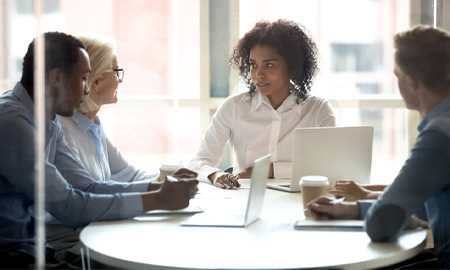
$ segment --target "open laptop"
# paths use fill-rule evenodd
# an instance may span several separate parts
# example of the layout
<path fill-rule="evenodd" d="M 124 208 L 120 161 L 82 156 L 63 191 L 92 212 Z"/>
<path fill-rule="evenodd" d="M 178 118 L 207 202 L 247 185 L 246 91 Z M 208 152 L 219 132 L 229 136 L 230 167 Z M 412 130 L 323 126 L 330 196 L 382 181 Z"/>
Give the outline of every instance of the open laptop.
<path fill-rule="evenodd" d="M 366 126 L 355 126 L 353 127 L 331 127 L 309 128 L 298 128 L 294 130 L 294 136 L 292 174 L 292 178 L 288 181 L 271 181 L 268 185 L 269 188 L 290 192 L 299 192 L 300 188 L 298 182 L 302 176 L 311 175 L 322 175 L 328 177 L 333 186 L 336 180 L 345 179 L 352 179 L 361 183 L 369 183 L 372 157 L 373 128 Z"/>
<path fill-rule="evenodd" d="M 265 189 L 267 181 L 269 169 L 271 155 L 267 155 L 256 160 L 255 159 L 251 177 L 249 193 L 245 213 L 229 213 L 225 212 L 217 213 L 210 213 L 206 212 L 194 215 L 182 223 L 183 226 L 196 226 L 219 227 L 245 227 L 253 223 L 258 220 L 262 209 L 265 193 Z"/>

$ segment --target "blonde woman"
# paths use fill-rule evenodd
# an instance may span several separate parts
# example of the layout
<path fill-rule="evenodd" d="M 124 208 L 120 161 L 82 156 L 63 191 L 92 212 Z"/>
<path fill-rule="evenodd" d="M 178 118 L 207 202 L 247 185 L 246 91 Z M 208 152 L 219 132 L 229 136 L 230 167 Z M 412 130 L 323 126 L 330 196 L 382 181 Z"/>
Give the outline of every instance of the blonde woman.
<path fill-rule="evenodd" d="M 90 174 L 92 178 L 99 182 L 115 181 L 120 182 L 130 182 L 130 187 L 129 191 L 142 191 L 160 188 L 158 184 L 149 182 L 157 179 L 158 175 L 139 170 L 128 164 L 119 151 L 109 140 L 105 134 L 100 120 L 97 115 L 102 106 L 106 104 L 112 104 L 117 102 L 117 93 L 118 85 L 122 82 L 124 74 L 124 69 L 119 67 L 116 55 L 111 44 L 91 38 L 79 37 L 86 49 L 90 58 L 91 70 L 88 79 L 87 88 L 80 104 L 76 111 L 72 117 L 60 117 L 61 122 L 67 143 Z M 84 189 L 88 189 L 96 183 L 71 183 L 79 188 Z M 110 193 L 107 189 L 104 193 Z"/>

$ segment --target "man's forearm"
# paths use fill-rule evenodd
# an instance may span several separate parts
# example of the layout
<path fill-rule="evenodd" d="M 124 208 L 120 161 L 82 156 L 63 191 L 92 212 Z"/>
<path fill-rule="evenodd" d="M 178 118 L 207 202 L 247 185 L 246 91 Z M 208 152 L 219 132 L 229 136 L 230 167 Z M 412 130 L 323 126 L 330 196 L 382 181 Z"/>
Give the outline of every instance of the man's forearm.
<path fill-rule="evenodd" d="M 391 241 L 397 238 L 399 234 L 405 225 L 407 220 L 407 215 L 406 211 L 397 205 L 391 204 L 385 204 L 379 201 L 369 209 L 366 218 L 366 225 L 365 229 L 372 241 L 381 242 Z"/>

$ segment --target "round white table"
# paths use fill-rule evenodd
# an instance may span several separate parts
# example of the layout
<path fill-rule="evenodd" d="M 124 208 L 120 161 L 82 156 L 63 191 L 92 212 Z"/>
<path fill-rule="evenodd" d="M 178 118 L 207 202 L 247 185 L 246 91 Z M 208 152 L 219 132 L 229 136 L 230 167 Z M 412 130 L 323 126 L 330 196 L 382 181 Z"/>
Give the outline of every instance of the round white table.
<path fill-rule="evenodd" d="M 304 231 L 294 230 L 293 225 L 295 221 L 303 217 L 300 195 L 271 190 L 267 190 L 262 216 L 260 220 L 246 228 L 190 227 L 179 226 L 181 222 L 189 216 L 175 215 L 140 217 L 133 220 L 93 223 L 83 229 L 80 236 L 81 242 L 89 250 L 90 257 L 105 264 L 127 269 L 291 269 L 314 268 L 364 269 L 386 266 L 411 258 L 424 248 L 426 241 L 426 231 L 422 230 L 405 232 L 395 243 L 372 243 L 364 231 Z M 226 213 L 243 207 L 248 190 L 220 190 L 201 183 L 200 192 L 192 203 L 199 205 L 206 211 L 221 211 Z"/>

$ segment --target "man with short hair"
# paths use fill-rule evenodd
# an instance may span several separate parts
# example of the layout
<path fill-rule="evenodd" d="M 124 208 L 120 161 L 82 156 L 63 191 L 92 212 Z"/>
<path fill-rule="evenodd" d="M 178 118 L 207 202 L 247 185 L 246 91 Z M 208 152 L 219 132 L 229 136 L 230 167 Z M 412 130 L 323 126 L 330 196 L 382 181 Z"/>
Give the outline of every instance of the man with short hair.
<path fill-rule="evenodd" d="M 96 183 L 92 189 L 93 193 L 85 192 L 75 188 L 67 182 L 61 171 L 70 170 L 71 181 L 94 182 L 86 171 L 74 157 L 64 141 L 63 134 L 55 115 L 71 116 L 79 102 L 86 86 L 87 77 L 90 71 L 89 58 L 82 44 L 76 38 L 63 33 L 52 32 L 44 34 L 45 44 L 46 146 L 45 174 L 46 210 L 66 226 L 79 227 L 98 220 L 123 219 L 139 215 L 146 211 L 157 209 L 178 209 L 186 207 L 197 189 L 197 181 L 164 182 L 159 190 L 145 191 L 151 188 L 148 182 L 143 184 L 145 188 L 134 189 L 129 183 L 118 183 L 114 182 Z M 13 89 L 0 96 L 0 267 L 26 267 L 34 262 L 33 248 L 35 235 L 32 211 L 34 204 L 34 185 L 35 177 L 34 166 L 35 158 L 34 147 L 33 90 L 34 41 L 29 45 L 24 61 L 22 79 Z M 129 192 L 140 190 L 145 192 Z"/>
<path fill-rule="evenodd" d="M 398 86 L 402 97 L 408 109 L 418 111 L 423 118 L 418 128 L 419 134 L 410 156 L 396 178 L 383 194 L 378 201 L 370 201 L 348 202 L 332 205 L 328 197 L 321 197 L 310 203 L 308 207 L 316 217 L 326 216 L 330 218 L 341 218 L 352 219 L 366 217 L 366 230 L 370 238 L 374 241 L 388 241 L 395 240 L 406 224 L 412 214 L 419 209 L 425 208 L 428 221 L 433 233 L 434 247 L 438 260 L 437 265 L 428 264 L 423 267 L 431 267 L 450 268 L 450 33 L 444 30 L 425 26 L 418 26 L 410 30 L 395 35 L 395 66 L 394 73 L 398 80 Z M 419 264 L 410 267 L 417 268 Z"/>

